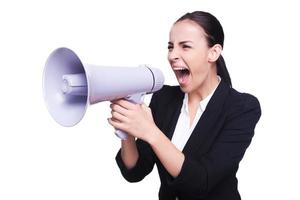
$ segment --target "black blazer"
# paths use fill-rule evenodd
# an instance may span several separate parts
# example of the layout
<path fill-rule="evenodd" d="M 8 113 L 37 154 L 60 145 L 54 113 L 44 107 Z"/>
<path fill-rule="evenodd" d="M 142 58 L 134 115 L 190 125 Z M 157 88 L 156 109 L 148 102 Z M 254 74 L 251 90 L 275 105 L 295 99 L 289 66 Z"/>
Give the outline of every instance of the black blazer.
<path fill-rule="evenodd" d="M 120 150 L 115 158 L 124 178 L 130 182 L 136 182 L 141 180 L 152 171 L 154 164 L 158 165 L 157 166 L 161 182 L 161 186 L 159 192 L 159 199 L 164 200 L 174 200 L 176 196 L 181 200 L 236 200 L 240 199 L 237 187 L 236 173 L 240 162 L 254 134 L 254 128 L 260 117 L 261 113 L 259 102 L 254 96 L 244 93 L 240 93 L 230 87 L 223 81 L 221 81 L 198 122 L 183 150 L 185 158 L 181 171 L 175 179 L 169 174 L 151 149 L 150 145 L 141 140 L 137 140 L 137 145 L 139 153 L 139 158 L 135 167 L 129 170 L 125 166 L 121 158 Z M 153 115 L 155 123 L 166 136 L 171 140 L 179 116 L 184 96 L 184 94 L 178 86 L 164 86 L 161 90 L 153 94 L 150 105 Z"/>

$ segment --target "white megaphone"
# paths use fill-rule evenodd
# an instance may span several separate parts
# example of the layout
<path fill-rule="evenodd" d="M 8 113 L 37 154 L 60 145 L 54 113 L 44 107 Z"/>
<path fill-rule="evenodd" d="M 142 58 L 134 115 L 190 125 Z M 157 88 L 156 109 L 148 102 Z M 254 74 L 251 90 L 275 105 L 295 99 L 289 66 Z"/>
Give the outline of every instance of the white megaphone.
<path fill-rule="evenodd" d="M 49 112 L 56 122 L 63 126 L 70 127 L 80 122 L 84 115 L 89 104 L 93 104 L 104 101 L 110 101 L 116 99 L 125 98 L 130 101 L 139 104 L 143 102 L 143 95 L 152 93 L 162 88 L 164 81 L 164 77 L 161 71 L 156 68 L 151 68 L 145 65 L 137 67 L 119 67 L 99 66 L 86 64 L 82 64 L 78 56 L 71 50 L 67 48 L 58 48 L 52 52 L 47 60 L 44 70 L 43 77 L 43 88 L 44 98 Z M 122 139 L 126 139 L 128 134 L 116 129 L 116 135 Z"/>

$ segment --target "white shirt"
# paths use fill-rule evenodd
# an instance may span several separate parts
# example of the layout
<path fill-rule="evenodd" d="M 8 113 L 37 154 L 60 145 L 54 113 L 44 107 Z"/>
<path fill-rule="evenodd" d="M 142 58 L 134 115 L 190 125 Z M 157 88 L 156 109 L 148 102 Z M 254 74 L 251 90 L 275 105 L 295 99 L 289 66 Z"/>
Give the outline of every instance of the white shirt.
<path fill-rule="evenodd" d="M 201 116 L 205 110 L 208 103 L 214 93 L 216 89 L 216 87 L 208 96 L 199 102 L 199 104 L 196 115 L 195 116 L 192 124 L 190 127 L 190 121 L 188 105 L 188 95 L 186 92 L 184 97 L 180 115 L 179 116 L 175 130 L 172 138 L 171 141 L 180 151 L 182 151 L 184 147 L 192 133 Z M 218 75 L 219 83 L 221 79 Z"/>

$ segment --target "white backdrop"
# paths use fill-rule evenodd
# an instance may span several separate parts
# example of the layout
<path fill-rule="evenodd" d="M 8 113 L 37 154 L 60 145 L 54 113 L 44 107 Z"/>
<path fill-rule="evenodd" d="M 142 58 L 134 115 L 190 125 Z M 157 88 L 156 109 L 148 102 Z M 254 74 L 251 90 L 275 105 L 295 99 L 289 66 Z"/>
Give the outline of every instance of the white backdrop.
<path fill-rule="evenodd" d="M 299 154 L 299 85 L 298 75 L 299 61 L 299 9 L 295 1 L 267 1 L 255 0 L 247 1 L 187 0 L 183 1 L 175 0 L 128 1 L 121 0 L 99 1 L 86 0 L 82 1 L 71 1 L 57 0 L 41 1 L 1 0 L 0 5 L 0 67 L 1 71 L 0 86 L 1 96 L 0 113 L 0 200 L 32 199 L 54 200 L 134 199 L 157 199 L 159 181 L 156 169 L 140 183 L 130 184 L 123 179 L 115 162 L 115 155 L 121 144 L 106 120 L 110 115 L 109 103 L 105 102 L 91 106 L 83 119 L 77 126 L 70 128 L 61 127 L 52 120 L 44 104 L 42 92 L 42 72 L 47 57 L 55 48 L 63 46 L 73 49 L 85 63 L 107 65 L 135 66 L 144 63 L 160 68 L 166 76 L 166 84 L 174 85 L 176 81 L 166 59 L 167 52 L 168 32 L 173 22 L 188 11 L 201 10 L 209 11 L 219 19 L 224 27 L 225 35 L 224 57 L 232 77 L 233 86 L 240 91 L 251 93 L 259 98 L 262 108 L 262 116 L 256 128 L 256 134 L 241 164 L 238 174 L 240 192 L 244 200 L 263 199 L 300 199 L 299 188 L 300 173 Z M 151 99 L 148 95 L 146 103 Z"/>

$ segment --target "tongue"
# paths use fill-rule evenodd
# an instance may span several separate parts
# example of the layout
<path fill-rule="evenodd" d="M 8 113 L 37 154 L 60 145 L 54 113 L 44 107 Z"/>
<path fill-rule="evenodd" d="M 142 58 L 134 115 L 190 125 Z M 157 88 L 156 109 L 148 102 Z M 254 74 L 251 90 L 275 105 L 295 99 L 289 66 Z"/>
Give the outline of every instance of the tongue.
<path fill-rule="evenodd" d="M 182 73 L 181 75 L 180 73 L 179 79 L 178 79 L 180 84 L 185 84 L 187 82 L 189 75 L 189 73 Z"/>

